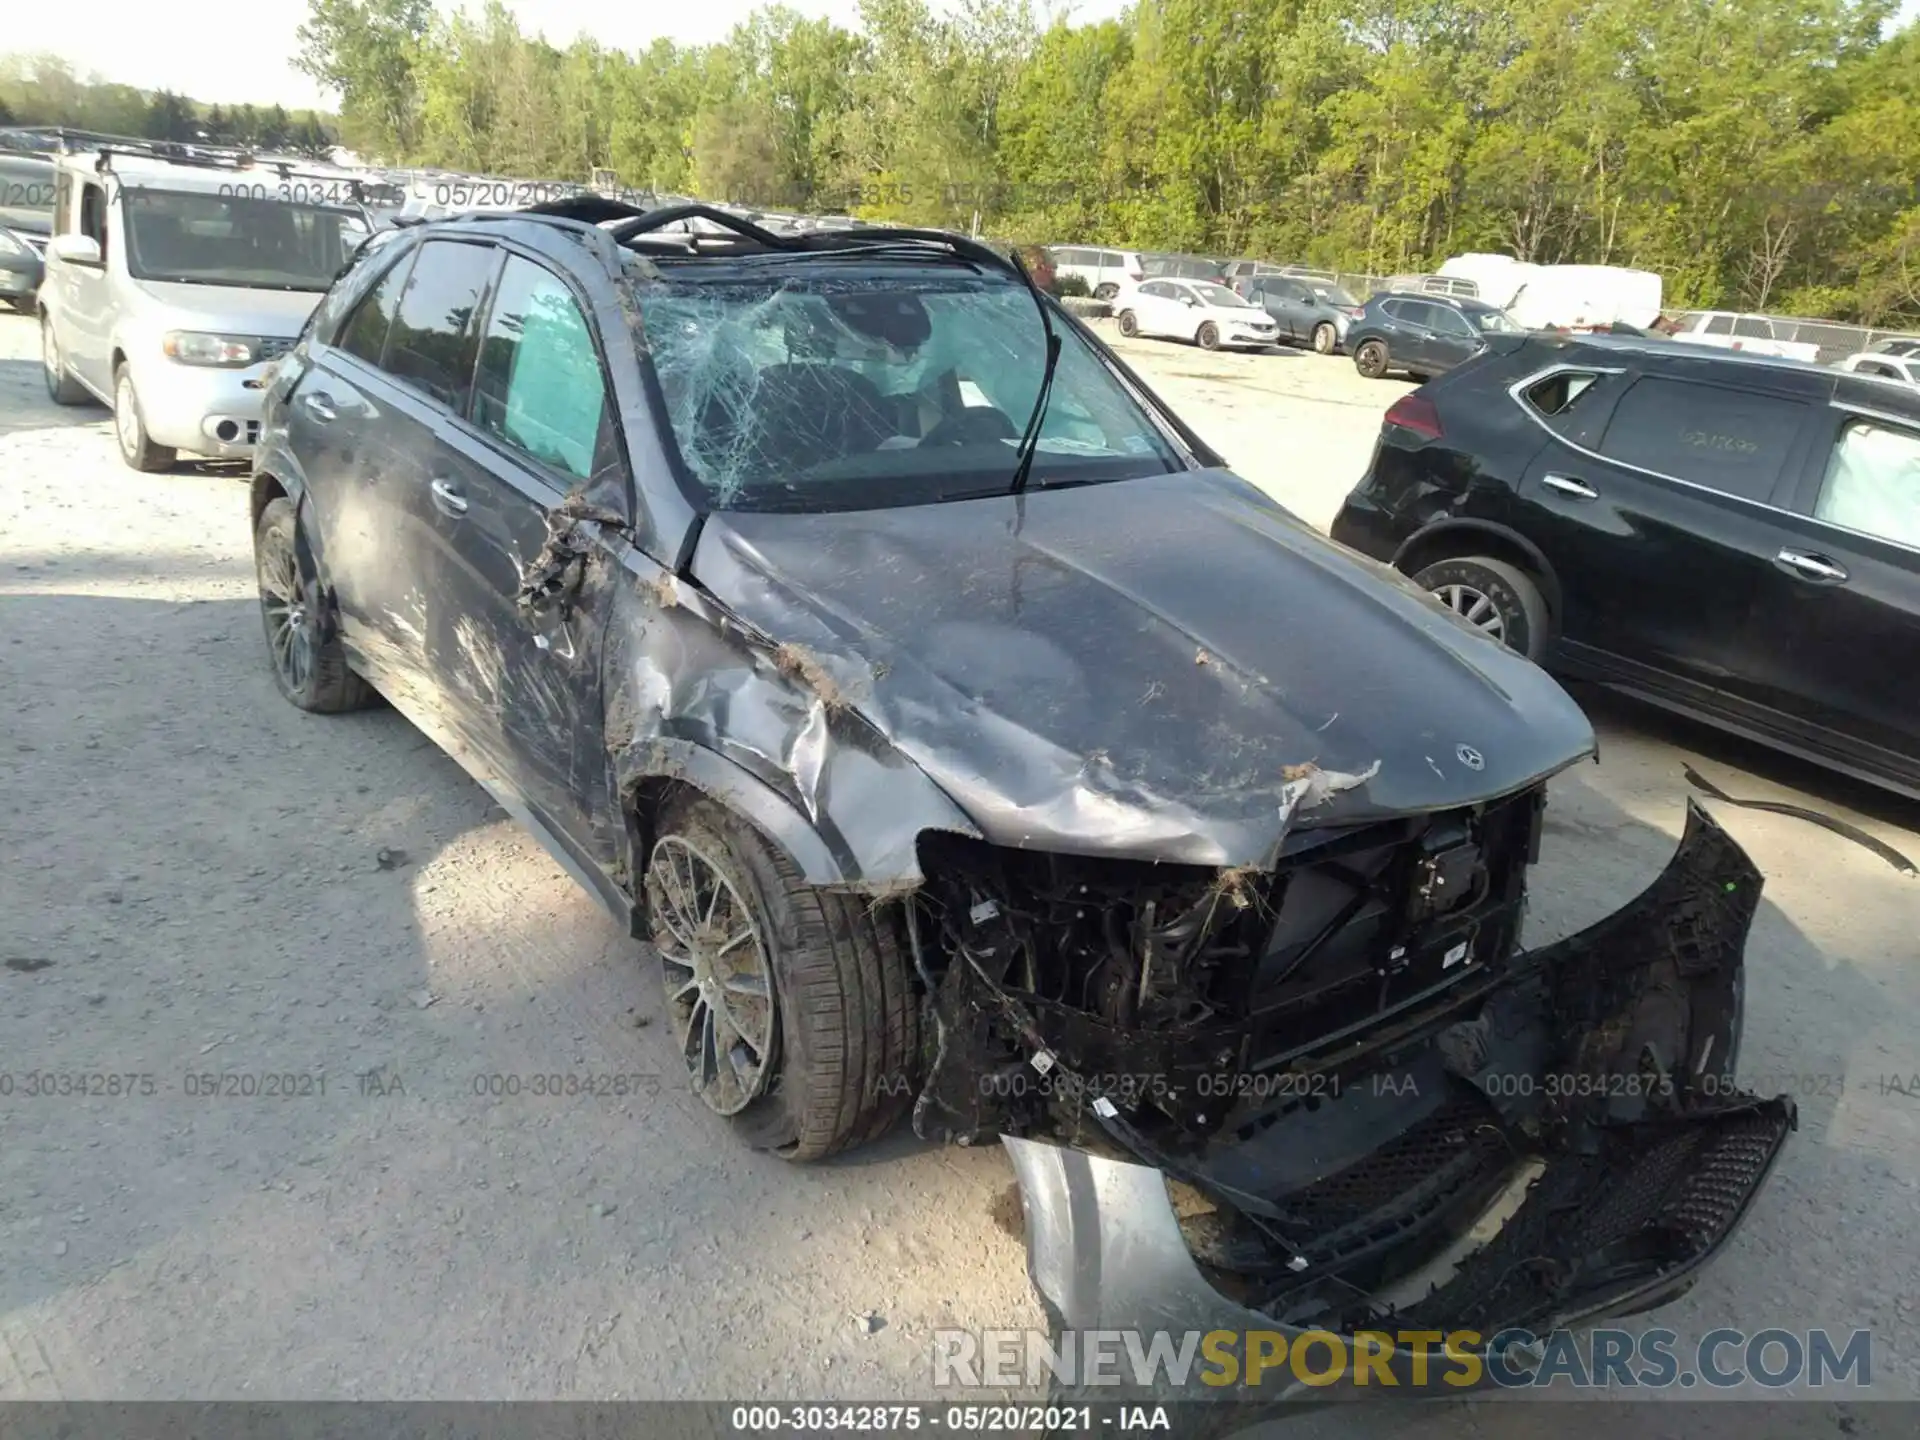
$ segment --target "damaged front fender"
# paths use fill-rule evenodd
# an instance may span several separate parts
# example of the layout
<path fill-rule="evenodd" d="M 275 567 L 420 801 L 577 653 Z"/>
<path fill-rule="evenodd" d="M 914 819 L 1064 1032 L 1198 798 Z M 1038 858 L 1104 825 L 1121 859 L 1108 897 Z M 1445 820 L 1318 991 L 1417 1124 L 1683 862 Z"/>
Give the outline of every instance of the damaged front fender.
<path fill-rule="evenodd" d="M 1762 880 L 1742 850 L 1695 805 L 1681 844 L 1664 873 L 1624 910 L 1559 943 L 1516 958 L 1510 986 L 1354 1062 L 1337 1097 L 1279 1121 L 1258 1144 L 1230 1128 L 1196 1149 L 1161 1150 L 1106 1097 L 1091 1103 L 1105 1155 L 1013 1137 L 1005 1140 L 1025 1205 L 1032 1280 L 1055 1322 L 1066 1329 L 1199 1331 L 1472 1332 L 1482 1347 L 1508 1328 L 1535 1332 L 1650 1308 L 1683 1293 L 1742 1220 L 1797 1121 L 1791 1098 L 1762 1099 L 1736 1090 L 1730 1067 L 1738 1037 L 1741 956 Z M 1396 1345 L 1387 1361 L 1400 1388 L 1458 1391 L 1458 1376 L 1442 1386 L 1432 1355 Z M 1168 1174 L 1190 1183 L 1214 1211 L 1204 1231 L 1175 1212 Z M 1417 1085 L 1436 1092 L 1405 1103 L 1396 1133 L 1393 1105 L 1353 1100 L 1382 1090 L 1393 1095 Z M 1364 1151 L 1336 1131 L 1373 1125 Z M 1299 1383 L 1261 1398 L 1298 1398 Z"/>

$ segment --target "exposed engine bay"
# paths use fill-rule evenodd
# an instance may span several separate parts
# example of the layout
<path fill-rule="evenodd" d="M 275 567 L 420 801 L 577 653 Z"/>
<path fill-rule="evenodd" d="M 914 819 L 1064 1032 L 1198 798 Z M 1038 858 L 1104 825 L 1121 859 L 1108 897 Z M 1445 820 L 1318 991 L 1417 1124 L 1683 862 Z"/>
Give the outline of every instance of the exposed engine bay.
<path fill-rule="evenodd" d="M 1741 850 L 1696 806 L 1674 862 L 1637 900 L 1593 928 L 1536 952 L 1517 949 L 1528 867 L 1537 856 L 1544 786 L 1484 805 L 1338 832 L 1304 832 L 1270 874 L 1061 857 L 932 834 L 921 841 L 927 884 L 910 909 L 914 960 L 934 999 L 938 1049 L 913 1119 L 920 1134 L 973 1141 L 1020 1134 L 1162 1173 L 1183 1191 L 1177 1230 L 1192 1264 L 1220 1296 L 1285 1325 L 1358 1329 L 1393 1322 L 1497 1329 L 1664 1302 L 1733 1227 L 1795 1121 L 1790 1100 L 1762 1101 L 1734 1088 L 1742 955 L 1762 879 Z M 1018 1161 L 1026 1185 L 1036 1278 L 1072 1270 L 1071 1258 L 1049 1257 L 1039 1160 Z M 1048 1296 L 1068 1324 L 1132 1323 L 1103 1295 L 1099 1315 L 1070 1315 L 1071 1295 Z M 1505 1220 L 1463 1250 L 1458 1242 L 1505 1192 L 1514 1192 Z M 1062 1233 L 1055 1246 L 1096 1242 Z"/>

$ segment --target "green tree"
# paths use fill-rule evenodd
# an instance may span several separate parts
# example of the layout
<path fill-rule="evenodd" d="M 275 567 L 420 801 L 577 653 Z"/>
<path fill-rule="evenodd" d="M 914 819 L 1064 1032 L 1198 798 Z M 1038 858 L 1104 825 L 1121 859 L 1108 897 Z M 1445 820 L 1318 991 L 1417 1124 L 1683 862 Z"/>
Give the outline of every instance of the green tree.
<path fill-rule="evenodd" d="M 294 60 L 298 68 L 341 95 L 341 124 L 347 144 L 389 157 L 412 155 L 420 137 L 420 94 L 414 71 L 415 58 L 433 17 L 431 0 L 309 0 L 309 19 L 297 29 L 300 51 Z"/>

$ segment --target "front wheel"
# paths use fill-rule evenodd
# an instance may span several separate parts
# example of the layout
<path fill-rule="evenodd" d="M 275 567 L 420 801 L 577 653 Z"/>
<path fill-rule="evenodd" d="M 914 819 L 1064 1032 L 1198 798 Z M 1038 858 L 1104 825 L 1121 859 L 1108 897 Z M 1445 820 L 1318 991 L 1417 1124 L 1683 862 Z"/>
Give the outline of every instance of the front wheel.
<path fill-rule="evenodd" d="M 789 857 L 755 828 L 704 796 L 671 805 L 657 825 L 645 882 L 650 933 L 661 963 L 668 1025 L 696 1095 L 753 1147 L 773 1150 L 791 1160 L 810 1162 L 880 1137 L 903 1114 L 920 1081 L 920 1004 L 903 954 L 899 907 L 809 886 Z"/>
<path fill-rule="evenodd" d="M 1220 341 L 1220 335 L 1217 326 L 1212 322 L 1206 322 L 1200 326 L 1196 335 L 1196 341 L 1201 348 L 1211 351 L 1219 349 Z"/>
<path fill-rule="evenodd" d="M 1504 561 L 1484 556 L 1469 556 L 1445 560 L 1429 565 L 1413 576 L 1415 582 L 1470 625 L 1531 660 L 1539 660 L 1549 638 L 1550 616 L 1539 584 L 1523 570 Z"/>
<path fill-rule="evenodd" d="M 1136 313 L 1129 309 L 1121 311 L 1117 319 L 1117 323 L 1120 334 L 1125 337 L 1132 338 L 1137 336 L 1139 332 Z"/>
<path fill-rule="evenodd" d="M 1326 355 L 1333 353 L 1337 340 L 1336 328 L 1330 323 L 1321 322 L 1314 327 L 1311 337 L 1312 348 L 1319 354 Z"/>
<path fill-rule="evenodd" d="M 1364 378 L 1377 379 L 1385 375 L 1389 365 L 1389 357 L 1386 345 L 1378 340 L 1369 340 L 1362 343 L 1355 352 L 1355 368 Z"/>
<path fill-rule="evenodd" d="M 176 463 L 177 455 L 175 449 L 154 444 L 148 435 L 129 367 L 123 363 L 115 372 L 114 395 L 114 419 L 116 435 L 123 459 L 128 466 L 142 472 L 151 473 L 167 471 Z"/>

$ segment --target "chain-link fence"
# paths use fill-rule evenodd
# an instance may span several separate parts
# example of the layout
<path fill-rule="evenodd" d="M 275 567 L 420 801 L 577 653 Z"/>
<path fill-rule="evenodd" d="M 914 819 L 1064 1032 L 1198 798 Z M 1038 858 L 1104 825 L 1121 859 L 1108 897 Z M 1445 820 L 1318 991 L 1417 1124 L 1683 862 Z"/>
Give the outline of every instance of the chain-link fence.
<path fill-rule="evenodd" d="M 1817 363 L 1826 364 L 1869 349 L 1878 342 L 1889 339 L 1920 339 L 1912 331 L 1874 328 L 1827 320 L 1767 315 L 1758 316 L 1770 325 L 1772 339 L 1818 346 Z M 1684 326 L 1689 326 L 1697 316 L 1716 312 L 1684 311 L 1667 312 Z"/>

